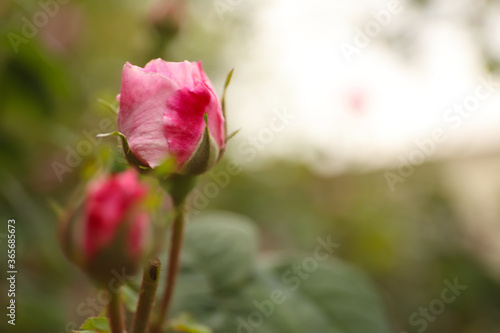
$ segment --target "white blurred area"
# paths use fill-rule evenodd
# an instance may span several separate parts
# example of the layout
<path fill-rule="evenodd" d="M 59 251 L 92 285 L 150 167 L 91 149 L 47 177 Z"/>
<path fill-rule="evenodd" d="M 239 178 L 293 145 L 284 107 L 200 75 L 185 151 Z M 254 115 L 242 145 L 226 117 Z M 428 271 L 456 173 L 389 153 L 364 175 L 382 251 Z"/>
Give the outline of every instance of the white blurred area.
<path fill-rule="evenodd" d="M 230 157 L 247 165 L 263 163 L 271 156 L 305 162 L 321 174 L 332 175 L 352 170 L 360 171 L 395 169 L 401 164 L 400 157 L 406 157 L 418 148 L 414 141 L 429 139 L 436 128 L 443 128 L 447 137 L 444 142 L 436 144 L 435 151 L 426 158 L 426 162 L 438 162 L 437 166 L 442 172 L 442 184 L 453 200 L 463 230 L 465 244 L 493 270 L 500 275 L 500 157 L 500 103 L 500 86 L 454 129 L 443 117 L 447 110 L 474 93 L 481 79 L 486 80 L 491 76 L 486 70 L 480 42 L 484 43 L 493 55 L 500 55 L 500 6 L 490 3 L 482 22 L 486 33 L 474 32 L 466 20 L 484 9 L 485 1 L 471 0 L 467 1 L 445 0 L 431 1 L 424 11 L 416 10 L 413 4 L 402 2 L 403 12 L 392 17 L 391 21 L 369 45 L 353 56 L 349 64 L 340 48 L 342 42 L 353 43 L 357 28 L 363 29 L 365 23 L 374 18 L 369 13 L 387 8 L 388 1 L 361 0 L 355 1 L 314 0 L 308 1 L 271 0 L 260 2 L 253 17 L 254 33 L 250 38 L 240 39 L 234 35 L 235 45 L 228 45 L 228 54 L 236 69 L 228 96 L 230 129 L 242 128 L 230 149 Z M 238 144 L 258 135 L 269 123 L 276 108 L 285 108 L 298 117 L 282 132 L 275 133 L 275 137 L 251 162 L 237 150 Z M 395 49 L 384 38 L 396 35 L 399 31 L 410 31 L 404 36 L 408 43 Z M 245 10 L 244 4 L 235 10 Z M 500 83 L 500 76 L 492 79 Z"/>
<path fill-rule="evenodd" d="M 481 102 L 480 107 L 455 130 L 442 121 L 446 110 L 473 93 L 481 78 L 486 80 L 489 76 L 483 65 L 477 38 L 462 20 L 466 13 L 481 8 L 482 1 L 435 1 L 423 15 L 402 1 L 402 13 L 392 16 L 390 23 L 358 54 L 353 55 L 349 64 L 340 48 L 342 42 L 352 44 L 358 28 L 363 29 L 367 21 L 374 20 L 370 12 L 387 9 L 389 1 L 360 0 L 353 2 L 326 0 L 299 1 L 271 0 L 255 6 L 256 13 L 252 19 L 255 31 L 249 40 L 237 40 L 237 48 L 230 44 L 228 50 L 236 70 L 228 101 L 232 129 L 241 128 L 240 140 L 256 134 L 269 122 L 273 109 L 285 107 L 297 116 L 296 120 L 275 138 L 258 156 L 263 158 L 268 154 L 297 159 L 305 159 L 320 172 L 335 173 L 353 166 L 361 168 L 387 168 L 399 164 L 397 156 L 407 154 L 416 148 L 414 140 L 428 138 L 436 127 L 444 128 L 448 137 L 427 159 L 432 160 L 460 155 L 482 154 L 500 149 L 500 84 L 492 96 Z M 409 26 L 411 33 L 409 57 L 384 42 L 383 38 Z M 482 36 L 486 39 L 498 40 L 500 10 L 490 14 L 491 36 Z M 298 154 L 298 147 L 308 148 L 309 152 Z"/>

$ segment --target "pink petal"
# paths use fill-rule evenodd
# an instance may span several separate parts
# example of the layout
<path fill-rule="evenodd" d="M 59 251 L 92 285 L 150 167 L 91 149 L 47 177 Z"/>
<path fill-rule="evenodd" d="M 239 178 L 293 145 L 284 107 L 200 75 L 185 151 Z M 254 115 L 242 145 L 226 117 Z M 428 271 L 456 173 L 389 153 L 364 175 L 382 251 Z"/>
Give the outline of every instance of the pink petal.
<path fill-rule="evenodd" d="M 83 246 L 85 254 L 88 259 L 92 258 L 99 250 L 111 242 L 114 238 L 120 225 L 125 222 L 128 214 L 134 210 L 140 204 L 147 194 L 147 188 L 139 182 L 137 172 L 131 170 L 102 179 L 97 180 L 88 187 L 85 205 L 85 217 L 84 240 Z"/>
<path fill-rule="evenodd" d="M 220 148 L 225 147 L 225 137 L 226 137 L 224 125 L 225 120 L 223 116 L 221 105 L 214 88 L 210 80 L 206 74 L 203 70 L 201 62 L 196 62 L 197 70 L 202 80 L 210 91 L 212 95 L 212 99 L 207 109 L 209 130 L 211 134 Z"/>
<path fill-rule="evenodd" d="M 210 102 L 207 108 L 207 114 L 209 131 L 215 140 L 215 141 L 221 150 L 225 146 L 225 133 L 224 124 L 225 120 L 222 113 L 221 105 L 217 97 L 213 91 L 208 87 L 206 88 L 209 89 L 211 96 Z"/>
<path fill-rule="evenodd" d="M 209 131 L 214 138 L 220 149 L 225 146 L 224 119 L 221 107 L 214 88 L 211 82 L 206 74 L 203 70 L 201 62 L 194 62 L 192 63 L 187 61 L 181 62 L 167 62 L 161 59 L 156 59 L 151 61 L 145 66 L 145 70 L 161 74 L 166 76 L 173 80 L 180 87 L 187 87 L 193 90 L 201 81 L 205 84 L 207 89 L 211 92 L 212 98 L 207 108 L 208 116 Z"/>
<path fill-rule="evenodd" d="M 181 62 L 167 62 L 161 59 L 154 59 L 149 62 L 144 68 L 144 70 L 149 71 L 156 73 L 161 74 L 169 78 L 173 81 L 180 87 L 185 87 L 194 88 L 201 80 L 202 82 L 202 77 L 198 69 L 198 62 L 192 63 L 187 61 Z"/>
<path fill-rule="evenodd" d="M 163 130 L 162 120 L 164 115 L 166 101 L 178 88 L 176 84 L 166 76 L 154 73 L 133 65 L 127 62 L 123 69 L 122 84 L 120 95 L 120 106 L 118 116 L 118 130 L 125 135 L 132 152 L 140 161 L 153 168 L 161 164 L 169 155 L 169 149 Z"/>
<path fill-rule="evenodd" d="M 212 100 L 212 96 L 205 84 L 201 82 L 195 88 L 191 90 L 185 87 L 175 92 L 167 101 L 167 108 L 164 115 L 163 121 L 165 136 L 169 146 L 170 151 L 176 158 L 179 169 L 187 162 L 195 150 L 201 139 L 205 126 L 205 122 L 203 117 Z"/>

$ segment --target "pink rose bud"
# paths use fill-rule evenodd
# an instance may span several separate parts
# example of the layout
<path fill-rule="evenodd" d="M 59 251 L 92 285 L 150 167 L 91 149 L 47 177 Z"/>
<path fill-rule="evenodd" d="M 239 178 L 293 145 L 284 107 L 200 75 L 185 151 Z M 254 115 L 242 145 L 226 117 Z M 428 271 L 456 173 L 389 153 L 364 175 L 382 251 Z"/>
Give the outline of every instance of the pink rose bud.
<path fill-rule="evenodd" d="M 151 6 L 148 11 L 148 21 L 162 34 L 166 37 L 173 37 L 180 29 L 186 20 L 188 15 L 188 3 L 184 0 L 156 0 Z"/>
<path fill-rule="evenodd" d="M 220 103 L 209 79 L 203 70 L 200 62 L 191 63 L 187 61 L 176 63 L 157 59 L 151 61 L 143 68 L 126 63 L 123 69 L 121 92 L 118 96 L 119 103 L 118 122 L 118 129 L 128 141 L 128 149 L 124 146 L 125 154 L 129 162 L 138 167 L 145 168 L 155 168 L 174 158 L 176 169 L 174 173 L 186 175 L 197 175 L 206 171 L 216 163 L 225 146 L 224 118 Z"/>
<path fill-rule="evenodd" d="M 139 182 L 139 176 L 136 170 L 130 170 L 95 180 L 87 187 L 84 200 L 77 212 L 73 212 L 61 229 L 61 240 L 66 254 L 98 283 L 107 284 L 117 274 L 122 274 L 123 271 L 130 275 L 136 272 L 143 260 L 148 248 L 148 241 L 150 230 L 150 220 L 149 215 L 144 205 L 148 188 Z"/>

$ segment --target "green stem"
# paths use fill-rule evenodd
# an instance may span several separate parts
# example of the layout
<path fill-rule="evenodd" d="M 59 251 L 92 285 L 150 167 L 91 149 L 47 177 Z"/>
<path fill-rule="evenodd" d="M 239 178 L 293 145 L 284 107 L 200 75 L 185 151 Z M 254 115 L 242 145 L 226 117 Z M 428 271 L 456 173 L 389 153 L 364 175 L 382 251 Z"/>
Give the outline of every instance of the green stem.
<path fill-rule="evenodd" d="M 176 217 L 173 223 L 172 229 L 170 249 L 168 266 L 167 270 L 166 285 L 161 304 L 160 305 L 160 310 L 158 319 L 151 329 L 152 333 L 160 333 L 162 326 L 166 320 L 171 303 L 175 284 L 178 273 L 180 256 L 183 238 L 185 220 L 184 211 L 184 204 L 182 203 L 176 207 Z"/>
<path fill-rule="evenodd" d="M 149 265 L 144 269 L 143 276 L 136 313 L 133 322 L 132 329 L 132 333 L 142 333 L 146 332 L 152 307 L 154 303 L 161 267 L 161 263 L 158 258 L 150 259 Z"/>
<path fill-rule="evenodd" d="M 119 289 L 117 293 L 111 293 L 111 297 L 110 301 L 108 305 L 107 311 L 111 333 L 121 333 L 125 332 L 124 316 L 122 303 L 121 302 L 121 289 Z"/>

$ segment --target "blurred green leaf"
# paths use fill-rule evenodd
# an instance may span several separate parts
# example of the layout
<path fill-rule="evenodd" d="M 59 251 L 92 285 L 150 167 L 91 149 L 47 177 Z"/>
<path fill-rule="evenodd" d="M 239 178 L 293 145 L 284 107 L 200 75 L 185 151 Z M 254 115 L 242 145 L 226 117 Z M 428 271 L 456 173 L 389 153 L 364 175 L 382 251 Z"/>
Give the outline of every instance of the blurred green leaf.
<path fill-rule="evenodd" d="M 257 232 L 251 220 L 242 216 L 230 213 L 205 214 L 188 225 L 185 241 L 185 250 L 182 255 L 184 260 L 195 270 L 207 277 L 214 288 L 222 290 L 238 290 L 246 281 L 253 272 L 255 265 L 255 259 L 258 248 Z"/>
<path fill-rule="evenodd" d="M 137 308 L 138 298 L 138 292 L 128 285 L 123 285 L 122 288 L 122 294 L 121 292 L 123 302 L 125 306 L 130 312 L 135 313 Z"/>
<path fill-rule="evenodd" d="M 108 320 L 106 317 L 90 317 L 92 318 L 88 318 L 82 325 L 80 329 L 84 331 L 74 331 L 72 332 L 83 333 L 93 332 L 102 333 L 109 333 L 110 331 Z"/>
<path fill-rule="evenodd" d="M 188 311 L 200 322 L 214 329 L 214 332 L 242 331 L 263 333 L 267 332 L 278 333 L 283 332 L 382 333 L 391 332 L 381 301 L 368 278 L 360 271 L 338 260 L 331 258 L 324 262 L 314 259 L 313 253 L 300 257 L 278 256 L 264 265 L 257 265 L 256 257 L 258 245 L 256 230 L 249 219 L 232 213 L 213 213 L 195 219 L 188 225 L 186 235 L 179 286 L 174 302 L 175 306 L 174 312 Z M 301 266 L 305 258 L 314 265 L 306 272 L 297 273 L 297 268 Z"/>
<path fill-rule="evenodd" d="M 169 327 L 171 329 L 175 332 L 196 333 L 210 333 L 212 332 L 208 327 L 201 325 L 195 321 L 192 317 L 187 314 L 182 314 L 177 318 L 171 320 Z"/>

